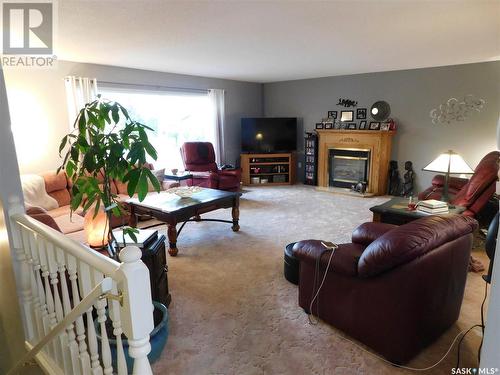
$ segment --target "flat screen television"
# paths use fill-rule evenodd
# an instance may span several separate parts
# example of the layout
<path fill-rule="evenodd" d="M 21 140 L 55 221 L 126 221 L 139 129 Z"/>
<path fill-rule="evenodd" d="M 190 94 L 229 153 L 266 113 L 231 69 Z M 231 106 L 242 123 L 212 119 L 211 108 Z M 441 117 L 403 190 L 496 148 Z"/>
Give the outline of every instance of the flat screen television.
<path fill-rule="evenodd" d="M 242 118 L 241 123 L 241 138 L 242 152 L 247 153 L 274 153 L 295 151 L 297 147 L 297 118 Z"/>

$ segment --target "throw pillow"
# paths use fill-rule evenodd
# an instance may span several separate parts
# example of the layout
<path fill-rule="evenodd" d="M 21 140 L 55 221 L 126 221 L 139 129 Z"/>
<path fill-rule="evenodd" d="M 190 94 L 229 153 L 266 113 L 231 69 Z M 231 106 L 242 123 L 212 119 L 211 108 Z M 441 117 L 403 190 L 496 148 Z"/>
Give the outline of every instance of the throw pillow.
<path fill-rule="evenodd" d="M 26 175 L 21 175 L 21 181 L 24 198 L 25 203 L 30 206 L 35 206 L 40 207 L 46 210 L 51 210 L 55 209 L 59 207 L 58 202 L 47 193 L 46 190 L 44 178 L 42 176 L 31 174 Z"/>
<path fill-rule="evenodd" d="M 160 188 L 161 187 L 165 177 L 165 168 L 162 169 L 154 170 L 151 171 L 155 176 L 158 180 L 160 184 Z M 150 192 L 154 192 L 155 190 L 155 189 L 151 182 L 148 179 L 148 191 Z"/>

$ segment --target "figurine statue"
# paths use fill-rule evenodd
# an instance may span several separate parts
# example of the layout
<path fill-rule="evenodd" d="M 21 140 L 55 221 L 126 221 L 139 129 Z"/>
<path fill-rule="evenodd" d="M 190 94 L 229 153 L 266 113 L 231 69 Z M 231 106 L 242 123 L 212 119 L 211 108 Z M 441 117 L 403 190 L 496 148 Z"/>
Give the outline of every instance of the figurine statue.
<path fill-rule="evenodd" d="M 413 195 L 414 185 L 415 173 L 413 170 L 413 166 L 411 161 L 406 161 L 405 164 L 405 173 L 403 176 L 404 181 L 403 185 L 403 189 L 401 195 L 405 197 L 409 197 Z"/>
<path fill-rule="evenodd" d="M 400 194 L 400 188 L 401 182 L 400 175 L 398 169 L 398 163 L 395 159 L 390 161 L 389 174 L 389 179 L 388 194 L 390 195 L 399 196 Z"/>
<path fill-rule="evenodd" d="M 366 182 L 361 182 L 361 181 L 356 184 L 351 186 L 351 190 L 357 192 L 361 194 L 364 194 L 366 191 L 367 186 Z"/>

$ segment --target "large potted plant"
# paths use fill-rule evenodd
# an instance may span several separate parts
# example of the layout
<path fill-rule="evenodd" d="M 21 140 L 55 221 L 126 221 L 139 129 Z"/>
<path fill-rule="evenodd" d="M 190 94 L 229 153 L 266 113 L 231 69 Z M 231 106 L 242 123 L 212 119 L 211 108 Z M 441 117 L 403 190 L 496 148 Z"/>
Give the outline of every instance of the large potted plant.
<path fill-rule="evenodd" d="M 72 183 L 70 208 L 72 213 L 81 207 L 86 214 L 86 225 L 92 226 L 92 220 L 98 223 L 99 215 L 105 219 L 101 229 L 102 245 L 107 244 L 110 255 L 117 260 L 116 241 L 110 228 L 112 216 L 124 217 L 124 208 L 111 186 L 113 180 L 127 183 L 127 192 L 130 197 L 137 193 L 139 201 L 143 201 L 148 192 L 148 180 L 158 193 L 160 189 L 160 183 L 147 166 L 147 155 L 156 160 L 158 154 L 149 141 L 146 130 L 153 130 L 145 125 L 131 119 L 126 109 L 118 103 L 103 99 L 98 95 L 97 99 L 87 104 L 79 112 L 72 132 L 63 137 L 59 149 L 60 156 L 65 151 L 63 162 L 58 171 L 65 170 Z M 124 233 L 135 239 L 136 230 L 129 227 L 123 227 Z"/>

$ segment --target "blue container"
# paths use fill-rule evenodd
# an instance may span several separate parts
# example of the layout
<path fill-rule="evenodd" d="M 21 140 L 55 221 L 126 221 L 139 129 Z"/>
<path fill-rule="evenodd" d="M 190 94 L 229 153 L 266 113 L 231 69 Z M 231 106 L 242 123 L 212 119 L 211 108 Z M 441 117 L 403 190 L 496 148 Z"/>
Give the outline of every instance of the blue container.
<path fill-rule="evenodd" d="M 153 305 L 155 309 L 161 312 L 162 318 L 160 322 L 153 330 L 150 334 L 150 340 L 151 350 L 148 356 L 150 363 L 153 363 L 158 360 L 166 344 L 169 335 L 168 322 L 168 312 L 166 306 L 153 300 Z M 132 373 L 134 359 L 129 356 L 129 347 L 128 340 L 122 338 L 122 343 L 126 360 L 128 372 Z M 113 367 L 116 369 L 117 365 L 117 355 L 116 340 L 114 339 L 108 338 L 110 346 Z M 95 318 L 94 323 L 99 346 L 99 353 L 101 353 L 101 345 L 100 324 Z M 106 311 L 106 315 L 108 315 L 108 311 Z"/>

